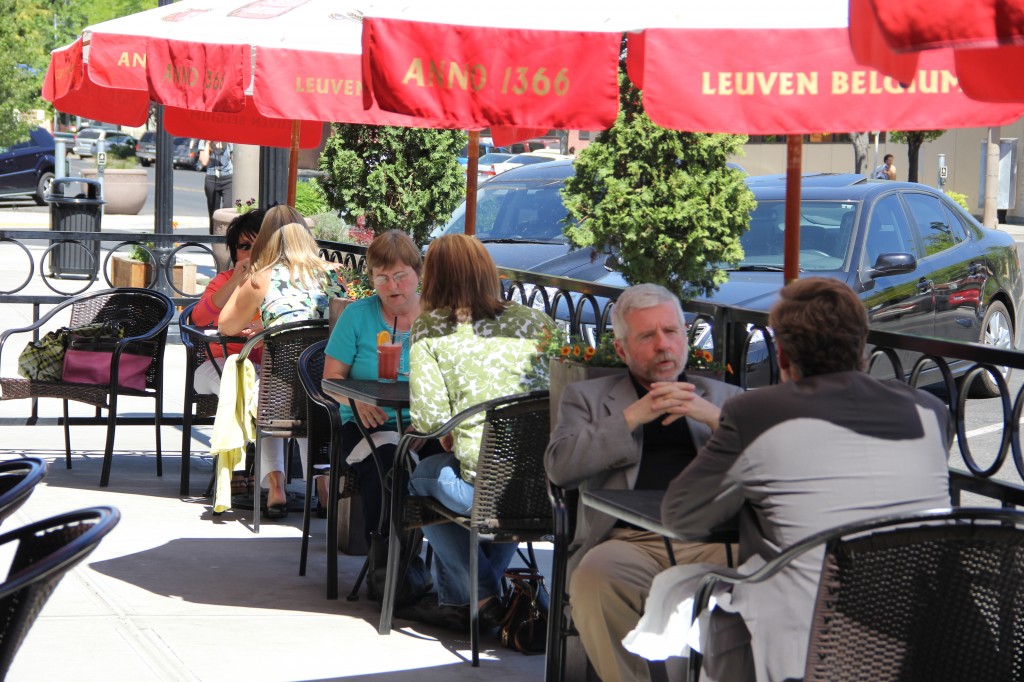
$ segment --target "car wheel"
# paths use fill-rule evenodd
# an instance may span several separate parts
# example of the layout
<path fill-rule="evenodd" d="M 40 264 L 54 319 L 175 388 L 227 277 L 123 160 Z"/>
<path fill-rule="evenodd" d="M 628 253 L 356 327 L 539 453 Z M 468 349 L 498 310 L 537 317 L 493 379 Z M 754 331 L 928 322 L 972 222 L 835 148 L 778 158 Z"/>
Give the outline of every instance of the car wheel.
<path fill-rule="evenodd" d="M 1015 336 L 1010 316 L 1005 306 L 1001 302 L 993 301 L 989 306 L 983 321 L 981 335 L 979 340 L 982 344 L 1004 349 L 1013 349 Z M 991 398 L 1000 396 L 998 385 L 989 373 L 985 372 L 974 379 L 970 387 L 969 397 L 976 398 Z M 1011 370 L 1008 366 L 998 368 L 1005 379 L 1009 380 Z"/>
<path fill-rule="evenodd" d="M 150 166 L 152 162 L 150 160 L 146 159 L 140 159 L 140 162 L 143 167 L 148 167 Z"/>
<path fill-rule="evenodd" d="M 33 198 L 36 204 L 41 206 L 46 204 L 45 196 L 49 193 L 51 184 L 55 176 L 53 172 L 45 172 L 41 174 L 37 183 L 37 188 Z"/>

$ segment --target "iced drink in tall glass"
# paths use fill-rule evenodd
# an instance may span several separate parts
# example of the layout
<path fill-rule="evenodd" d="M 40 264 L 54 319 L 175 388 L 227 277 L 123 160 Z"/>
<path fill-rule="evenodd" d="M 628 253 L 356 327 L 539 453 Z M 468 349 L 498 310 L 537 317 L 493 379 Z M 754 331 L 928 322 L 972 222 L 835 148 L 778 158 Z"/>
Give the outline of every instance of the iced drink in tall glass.
<path fill-rule="evenodd" d="M 399 364 L 401 355 L 402 348 L 401 344 L 390 343 L 388 344 L 382 344 L 377 346 L 378 360 L 378 381 L 385 383 L 392 383 L 397 381 Z"/>

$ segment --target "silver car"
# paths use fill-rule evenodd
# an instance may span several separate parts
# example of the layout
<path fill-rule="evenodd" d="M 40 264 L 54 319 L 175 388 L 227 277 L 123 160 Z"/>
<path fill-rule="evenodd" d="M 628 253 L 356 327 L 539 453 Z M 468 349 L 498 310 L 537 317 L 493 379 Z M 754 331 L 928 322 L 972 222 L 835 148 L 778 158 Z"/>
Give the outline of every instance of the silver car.
<path fill-rule="evenodd" d="M 133 149 L 135 145 L 135 139 L 127 134 L 102 128 L 89 127 L 82 130 L 76 135 L 72 151 L 80 157 L 90 157 L 95 154 L 98 141 L 103 140 L 105 150 L 109 150 L 113 145 L 130 145 Z"/>

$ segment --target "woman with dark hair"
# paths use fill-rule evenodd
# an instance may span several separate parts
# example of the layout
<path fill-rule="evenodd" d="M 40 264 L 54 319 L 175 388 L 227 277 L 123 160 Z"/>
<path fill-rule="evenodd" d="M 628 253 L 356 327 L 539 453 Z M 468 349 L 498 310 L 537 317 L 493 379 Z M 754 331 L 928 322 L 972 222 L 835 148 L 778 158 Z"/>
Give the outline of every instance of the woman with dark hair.
<path fill-rule="evenodd" d="M 553 320 L 542 312 L 504 299 L 496 267 L 483 245 L 476 238 L 455 233 L 432 241 L 425 259 L 422 292 L 423 312 L 412 326 L 410 391 L 412 426 L 423 433 L 437 429 L 458 412 L 483 401 L 532 390 L 548 388 L 548 366 L 538 347 L 539 339 L 557 334 Z M 448 522 L 422 528 L 435 554 L 437 602 L 429 595 L 411 608 L 396 612 L 397 616 L 417 619 L 455 629 L 463 629 L 469 625 L 469 533 L 464 529 Z M 465 422 L 440 443 L 447 452 L 422 459 L 413 472 L 408 489 L 415 495 L 434 497 L 451 510 L 468 516 L 472 509 L 477 460 L 482 438 L 482 418 Z M 482 543 L 479 550 L 480 623 L 483 628 L 496 627 L 503 613 L 499 601 L 501 579 L 517 547 L 511 543 Z"/>
<path fill-rule="evenodd" d="M 247 277 L 252 246 L 258 236 L 265 214 L 263 210 L 254 210 L 239 215 L 230 222 L 225 235 L 233 267 L 218 274 L 208 283 L 198 303 L 192 312 L 191 319 L 194 324 L 205 327 L 218 325 L 221 311 L 239 284 Z M 223 367 L 223 350 L 219 344 L 214 343 L 209 345 L 210 358 L 196 369 L 194 386 L 195 392 L 203 394 L 218 394 L 220 387 L 220 373 L 213 363 Z M 240 335 L 247 337 L 263 329 L 258 319 L 254 319 Z M 249 358 L 255 365 L 261 360 L 261 350 L 256 348 Z M 228 355 L 240 352 L 241 344 L 227 344 Z"/>

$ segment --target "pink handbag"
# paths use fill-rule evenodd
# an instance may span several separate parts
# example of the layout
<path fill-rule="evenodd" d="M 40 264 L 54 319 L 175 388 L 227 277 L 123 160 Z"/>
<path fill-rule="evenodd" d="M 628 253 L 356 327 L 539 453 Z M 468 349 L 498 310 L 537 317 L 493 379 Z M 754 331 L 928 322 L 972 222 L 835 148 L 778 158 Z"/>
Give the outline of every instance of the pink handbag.
<path fill-rule="evenodd" d="M 80 347 L 76 348 L 74 344 L 65 352 L 62 378 L 64 382 L 103 385 L 109 384 L 111 364 L 113 354 L 111 350 L 87 350 Z M 119 387 L 140 391 L 146 389 L 146 372 L 152 360 L 151 356 L 136 355 L 122 352 L 119 363 L 118 383 Z"/>

